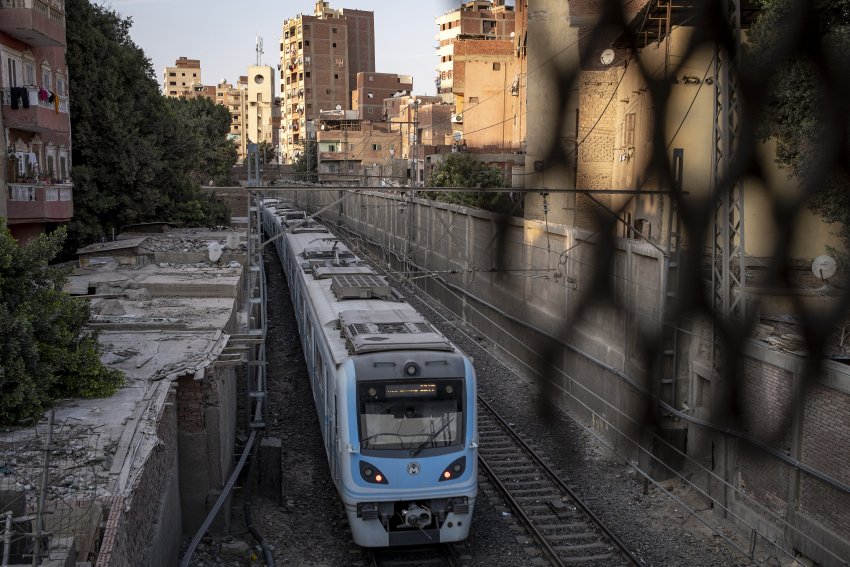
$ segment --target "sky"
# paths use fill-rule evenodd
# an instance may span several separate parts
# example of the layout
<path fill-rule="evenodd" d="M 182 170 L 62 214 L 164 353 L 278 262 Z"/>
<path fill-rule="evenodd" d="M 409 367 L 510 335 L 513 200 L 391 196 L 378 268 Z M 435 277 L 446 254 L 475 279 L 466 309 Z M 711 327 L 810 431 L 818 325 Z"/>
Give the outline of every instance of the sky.
<path fill-rule="evenodd" d="M 131 36 L 152 62 L 157 79 L 161 83 L 163 70 L 181 56 L 201 60 L 203 84 L 214 85 L 224 78 L 233 84 L 256 60 L 255 46 L 257 35 L 263 37 L 264 47 L 263 64 L 275 67 L 279 64 L 279 47 L 283 20 L 300 14 L 314 14 L 314 0 L 242 0 L 234 3 L 215 0 L 94 0 L 133 20 Z M 353 8 L 375 12 L 376 72 L 413 75 L 415 94 L 426 95 L 435 94 L 434 76 L 437 63 L 434 17 L 461 5 L 459 0 L 330 0 L 330 8 Z"/>

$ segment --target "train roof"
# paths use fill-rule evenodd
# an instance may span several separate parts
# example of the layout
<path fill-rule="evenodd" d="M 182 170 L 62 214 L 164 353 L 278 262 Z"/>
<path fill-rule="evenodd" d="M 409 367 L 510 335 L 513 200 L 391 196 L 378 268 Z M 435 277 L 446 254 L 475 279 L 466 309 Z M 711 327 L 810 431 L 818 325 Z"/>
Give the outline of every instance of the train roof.
<path fill-rule="evenodd" d="M 401 350 L 425 350 L 455 352 L 456 348 L 370 266 L 355 256 L 352 251 L 329 231 L 322 233 L 292 233 L 285 237 L 290 253 L 294 254 L 301 267 L 299 274 L 315 311 L 320 326 L 331 349 L 334 362 L 339 365 L 352 355 Z"/>

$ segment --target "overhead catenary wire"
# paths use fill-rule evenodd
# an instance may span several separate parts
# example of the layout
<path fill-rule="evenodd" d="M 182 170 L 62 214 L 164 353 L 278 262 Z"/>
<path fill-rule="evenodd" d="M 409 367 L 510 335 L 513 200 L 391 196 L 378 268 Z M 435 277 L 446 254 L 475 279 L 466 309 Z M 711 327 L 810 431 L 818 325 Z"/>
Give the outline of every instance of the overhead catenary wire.
<path fill-rule="evenodd" d="M 736 544 L 702 518 L 699 514 L 680 499 L 658 483 L 647 473 L 632 463 L 613 446 L 599 435 L 579 422 L 576 422 L 584 429 L 590 432 L 602 442 L 620 458 L 659 489 L 672 498 L 702 523 L 714 531 L 729 544 L 746 556 L 748 554 Z M 609 427 L 618 432 L 637 446 L 639 451 L 646 454 L 652 459 L 657 461 L 698 491 L 702 494 L 715 501 L 710 495 L 704 493 L 701 488 L 673 469 L 654 455 L 641 446 L 639 441 L 631 439 L 628 435 L 609 420 L 595 411 L 574 395 L 555 383 L 556 388 L 596 415 Z M 579 382 L 575 381 L 561 370 L 552 366 L 553 369 L 567 377 L 574 384 L 596 399 L 609 407 L 635 425 L 639 425 L 639 423 L 608 400 L 588 388 Z M 740 491 L 727 481 L 708 469 L 661 437 L 655 435 L 655 437 L 675 452 L 688 460 L 717 480 L 736 492 Z M 798 533 L 806 539 L 811 539 L 808 535 L 778 516 L 748 494 L 740 493 L 754 504 L 763 509 L 772 517 Z M 487 350 L 453 322 L 440 313 L 427 300 L 422 303 L 442 318 L 459 332 L 469 338 L 470 342 L 490 354 Z M 541 358 L 545 357 L 533 349 L 496 323 L 490 320 L 501 332 L 506 334 Z M 537 370 L 518 358 L 500 344 L 494 343 L 501 350 L 509 355 L 535 374 L 540 374 Z M 735 513 L 718 502 L 718 506 L 737 518 L 746 525 L 750 525 Z M 779 552 L 787 555 L 793 560 L 793 556 L 773 542 L 766 538 L 767 542 L 776 548 Z M 840 559 L 837 555 L 812 539 L 813 543 L 828 553 Z M 385 272 L 389 275 L 391 270 L 385 267 Z M 501 360 L 495 358 L 500 364 L 505 365 Z M 488 317 L 479 311 L 479 316 Z M 438 281 L 441 285 L 446 286 L 445 282 Z M 396 272 L 391 272 L 395 275 L 401 275 Z M 382 246 L 373 242 L 372 245 Z M 506 366 L 512 373 L 513 370 Z M 361 236 L 359 240 L 365 240 Z M 432 302 L 437 300 L 430 298 Z"/>

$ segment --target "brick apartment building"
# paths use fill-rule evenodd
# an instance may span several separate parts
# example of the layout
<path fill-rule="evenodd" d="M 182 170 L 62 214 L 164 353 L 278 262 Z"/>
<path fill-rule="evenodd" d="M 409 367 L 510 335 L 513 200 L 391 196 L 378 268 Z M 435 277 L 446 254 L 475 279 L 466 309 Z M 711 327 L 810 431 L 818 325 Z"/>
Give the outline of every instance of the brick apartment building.
<path fill-rule="evenodd" d="M 64 0 L 33 0 L 25 2 L 4 3 L 0 11 L 0 97 L 6 161 L 1 196 L 4 206 L 0 208 L 11 232 L 18 240 L 25 242 L 55 224 L 66 222 L 73 217 L 73 195 L 71 179 L 71 134 L 69 108 L 68 73 L 65 58 L 66 37 Z"/>
<path fill-rule="evenodd" d="M 412 77 L 408 75 L 402 75 L 387 73 L 357 73 L 355 87 L 352 93 L 352 104 L 351 109 L 357 111 L 359 118 L 372 121 L 383 121 L 383 107 L 384 99 L 389 98 L 402 91 L 411 92 L 413 87 Z"/>
<path fill-rule="evenodd" d="M 436 86 L 438 94 L 441 94 L 446 102 L 453 102 L 454 61 L 454 43 L 461 36 L 486 40 L 509 39 L 514 31 L 515 7 L 506 5 L 505 0 L 473 0 L 462 4 L 460 8 L 448 12 L 435 18 L 438 32 L 434 38 L 438 41 L 437 54 L 438 58 Z"/>
<path fill-rule="evenodd" d="M 316 1 L 314 16 L 301 15 L 285 20 L 282 27 L 280 76 L 281 111 L 280 150 L 282 163 L 291 163 L 299 155 L 310 130 L 314 128 L 320 110 L 351 110 L 351 93 L 355 86 L 358 73 L 373 73 L 375 69 L 374 12 L 347 9 L 333 10 L 326 1 Z"/>

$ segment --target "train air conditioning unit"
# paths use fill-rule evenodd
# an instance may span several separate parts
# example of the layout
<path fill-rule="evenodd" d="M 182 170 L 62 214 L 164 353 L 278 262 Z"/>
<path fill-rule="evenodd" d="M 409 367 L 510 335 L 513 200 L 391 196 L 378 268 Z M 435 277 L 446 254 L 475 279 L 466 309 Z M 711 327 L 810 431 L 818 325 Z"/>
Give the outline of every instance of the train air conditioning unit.
<path fill-rule="evenodd" d="M 338 299 L 370 299 L 374 298 L 387 299 L 393 298 L 393 290 L 384 279 L 376 275 L 351 275 L 339 275 L 332 278 L 331 289 Z"/>

